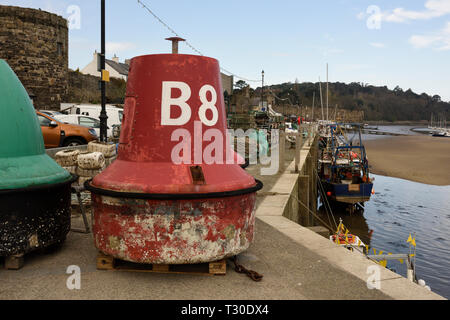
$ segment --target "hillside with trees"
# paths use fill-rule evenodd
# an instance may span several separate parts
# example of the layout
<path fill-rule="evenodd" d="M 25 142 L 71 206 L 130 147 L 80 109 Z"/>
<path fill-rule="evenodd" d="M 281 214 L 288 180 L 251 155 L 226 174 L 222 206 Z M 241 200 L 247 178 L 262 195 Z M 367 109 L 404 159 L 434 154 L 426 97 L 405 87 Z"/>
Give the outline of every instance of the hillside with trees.
<path fill-rule="evenodd" d="M 364 111 L 366 121 L 411 121 L 430 120 L 432 113 L 435 119 L 439 117 L 450 119 L 450 103 L 442 101 L 440 95 L 430 96 L 426 93 L 418 94 L 409 89 L 405 91 L 398 86 L 393 90 L 388 89 L 385 85 L 383 88 L 361 83 L 352 83 L 348 84 L 338 82 L 329 84 L 329 105 L 332 109 L 337 105 L 339 109 L 354 111 Z M 316 107 L 320 107 L 320 98 L 319 83 L 283 83 L 283 84 L 264 87 L 264 96 L 276 96 L 275 105 L 279 104 L 288 103 L 301 106 L 311 106 L 313 102 L 313 95 L 315 91 L 315 103 Z M 235 92 L 238 93 L 246 84 L 238 81 Z M 323 102 L 325 106 L 326 84 L 322 82 Z M 261 96 L 261 87 L 250 91 L 256 96 Z"/>

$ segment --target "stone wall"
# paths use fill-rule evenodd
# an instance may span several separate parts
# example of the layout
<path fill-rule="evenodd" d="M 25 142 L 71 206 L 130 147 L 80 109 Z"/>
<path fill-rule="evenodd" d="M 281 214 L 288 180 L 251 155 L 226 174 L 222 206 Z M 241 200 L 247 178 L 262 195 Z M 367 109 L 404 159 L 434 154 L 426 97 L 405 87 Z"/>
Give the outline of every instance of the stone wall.
<path fill-rule="evenodd" d="M 221 78 L 222 82 L 223 92 L 227 92 L 229 96 L 233 94 L 234 81 L 234 77 L 233 76 L 229 76 L 222 73 L 221 74 Z"/>
<path fill-rule="evenodd" d="M 65 101 L 68 89 L 68 33 L 67 20 L 59 16 L 40 10 L 0 5 L 0 59 L 5 59 L 18 76 L 29 93 L 34 96 L 34 104 L 37 109 L 50 109 L 59 110 L 60 103 Z"/>
<path fill-rule="evenodd" d="M 101 104 L 101 92 L 99 88 L 99 84 L 100 78 L 90 75 L 85 75 L 77 71 L 68 70 L 68 93 L 65 102 L 72 103 L 78 103 Z M 124 102 L 126 91 L 126 81 L 122 79 L 112 78 L 111 77 L 110 82 L 106 83 L 106 99 L 108 104 L 123 104 Z"/>

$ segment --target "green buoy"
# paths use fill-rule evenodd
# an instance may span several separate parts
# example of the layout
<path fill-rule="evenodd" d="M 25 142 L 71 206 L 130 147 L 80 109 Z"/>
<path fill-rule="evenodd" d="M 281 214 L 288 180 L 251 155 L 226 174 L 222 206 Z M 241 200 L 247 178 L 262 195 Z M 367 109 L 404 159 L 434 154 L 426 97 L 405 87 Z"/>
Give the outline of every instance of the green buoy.
<path fill-rule="evenodd" d="M 7 256 L 25 253 L 40 248 L 63 242 L 70 228 L 70 214 L 71 184 L 74 179 L 70 173 L 61 167 L 46 154 L 41 129 L 35 110 L 25 89 L 16 75 L 6 62 L 0 58 L 0 229 L 0 256 Z"/>

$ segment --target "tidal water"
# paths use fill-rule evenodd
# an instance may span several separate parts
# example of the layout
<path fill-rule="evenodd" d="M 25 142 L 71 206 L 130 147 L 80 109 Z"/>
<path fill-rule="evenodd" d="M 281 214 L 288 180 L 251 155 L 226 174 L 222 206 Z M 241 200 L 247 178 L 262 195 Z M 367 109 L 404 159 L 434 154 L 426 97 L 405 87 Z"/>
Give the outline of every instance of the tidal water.
<path fill-rule="evenodd" d="M 374 187 L 375 192 L 370 201 L 366 203 L 364 209 L 351 215 L 343 208 L 333 208 L 334 217 L 339 224 L 339 217 L 350 231 L 379 252 L 381 249 L 385 253 L 409 253 L 409 245 L 407 241 L 409 234 L 416 234 L 416 273 L 418 279 L 423 279 L 431 287 L 432 291 L 450 299 L 450 186 L 433 186 L 400 179 L 376 175 L 370 175 L 375 177 Z M 387 267 L 406 277 L 406 265 L 397 261 L 387 263 Z M 328 219 L 322 207 L 321 214 L 324 219 Z"/>
<path fill-rule="evenodd" d="M 416 126 L 394 125 L 378 125 L 378 131 L 396 134 L 409 135 L 415 136 L 416 135 L 422 136 L 428 134 L 427 132 L 429 129 L 425 127 Z M 393 136 L 387 135 L 377 135 L 365 133 L 362 136 L 363 141 L 371 140 L 388 138 Z"/>
<path fill-rule="evenodd" d="M 420 133 L 416 131 L 412 131 L 412 129 L 418 129 L 419 127 L 420 126 L 415 126 L 397 125 L 382 125 L 378 126 L 378 131 L 385 132 L 389 132 L 398 134 L 415 135 L 421 135 L 424 133 Z M 426 128 L 421 128 L 424 129 Z"/>

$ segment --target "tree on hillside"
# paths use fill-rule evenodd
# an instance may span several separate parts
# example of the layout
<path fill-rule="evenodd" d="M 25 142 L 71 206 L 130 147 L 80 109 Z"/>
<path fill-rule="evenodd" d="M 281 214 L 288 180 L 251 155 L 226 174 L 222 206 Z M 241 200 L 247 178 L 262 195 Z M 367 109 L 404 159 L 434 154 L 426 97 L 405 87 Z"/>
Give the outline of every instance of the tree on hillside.
<path fill-rule="evenodd" d="M 398 85 L 394 88 L 393 92 L 394 90 L 394 93 L 399 94 L 403 92 L 402 87 L 401 89 Z"/>
<path fill-rule="evenodd" d="M 245 89 L 244 88 L 249 86 L 244 80 L 240 80 L 236 82 L 234 86 L 239 90 Z"/>
<path fill-rule="evenodd" d="M 450 121 L 450 103 L 442 101 L 441 97 L 437 95 L 431 96 L 425 93 L 418 94 L 409 89 L 405 91 L 397 85 L 393 91 L 385 86 L 379 87 L 363 83 L 359 83 L 355 82 L 350 84 L 340 83 L 329 83 L 329 89 L 330 95 L 329 102 L 330 106 L 338 105 L 342 109 L 358 111 L 363 111 L 365 115 L 365 119 L 377 121 L 385 120 L 390 121 L 407 121 L 430 120 L 431 113 L 436 114 L 441 113 L 446 115 Z M 315 105 L 320 107 L 319 83 L 306 82 L 297 84 L 284 83 L 270 86 L 272 92 L 282 99 L 290 98 L 293 104 L 301 103 L 306 106 L 312 106 L 313 96 L 315 91 Z M 288 101 L 276 99 L 275 106 L 282 106 Z M 325 104 L 325 87 L 322 83 L 323 97 L 323 101 Z"/>
<path fill-rule="evenodd" d="M 435 95 L 432 97 L 432 101 L 434 102 L 438 102 L 437 103 L 441 102 L 441 97 L 439 95 Z"/>

